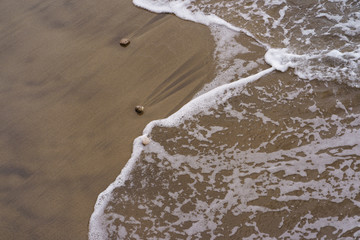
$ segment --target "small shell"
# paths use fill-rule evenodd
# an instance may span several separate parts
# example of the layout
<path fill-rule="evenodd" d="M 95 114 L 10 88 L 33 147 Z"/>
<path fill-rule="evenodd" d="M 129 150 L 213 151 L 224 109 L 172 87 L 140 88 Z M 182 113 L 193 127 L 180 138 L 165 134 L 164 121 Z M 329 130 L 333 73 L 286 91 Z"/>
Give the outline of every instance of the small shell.
<path fill-rule="evenodd" d="M 142 140 L 142 144 L 145 146 L 149 144 L 151 140 L 147 137 L 145 136 L 143 136 Z"/>
<path fill-rule="evenodd" d="M 130 44 L 130 40 L 126 38 L 124 38 L 120 40 L 120 45 L 124 47 L 125 47 Z"/>
<path fill-rule="evenodd" d="M 140 105 L 139 105 L 135 107 L 135 111 L 139 114 L 143 114 L 144 110 L 144 107 Z"/>

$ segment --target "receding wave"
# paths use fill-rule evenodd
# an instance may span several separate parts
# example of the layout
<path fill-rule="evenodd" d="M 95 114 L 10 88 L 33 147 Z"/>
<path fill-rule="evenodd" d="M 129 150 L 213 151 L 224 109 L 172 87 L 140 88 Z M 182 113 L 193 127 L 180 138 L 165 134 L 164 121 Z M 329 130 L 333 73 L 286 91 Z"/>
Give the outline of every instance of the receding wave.
<path fill-rule="evenodd" d="M 359 92 L 360 38 L 360 3 L 356 1 L 305 1 L 301 3 L 289 0 L 269 1 L 264 0 L 250 1 L 243 0 L 231 1 L 192 1 L 136 0 L 135 4 L 153 11 L 173 13 L 182 18 L 208 25 L 215 40 L 214 60 L 217 64 L 217 76 L 198 93 L 195 98 L 167 119 L 153 121 L 146 126 L 142 136 L 135 139 L 131 158 L 119 176 L 99 197 L 90 221 L 89 239 L 289 239 L 351 239 L 360 237 L 360 96 Z M 145 147 L 141 142 L 145 137 L 151 140 Z"/>

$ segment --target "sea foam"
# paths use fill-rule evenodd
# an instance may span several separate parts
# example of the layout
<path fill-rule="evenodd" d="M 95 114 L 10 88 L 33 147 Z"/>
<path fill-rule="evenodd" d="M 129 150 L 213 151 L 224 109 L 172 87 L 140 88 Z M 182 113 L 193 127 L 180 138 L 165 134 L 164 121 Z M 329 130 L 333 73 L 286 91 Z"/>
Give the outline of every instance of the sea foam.
<path fill-rule="evenodd" d="M 255 81 L 275 72 L 288 72 L 290 67 L 299 78 L 311 80 L 333 81 L 360 88 L 359 79 L 360 50 L 357 38 L 360 14 L 356 11 L 360 6 L 349 1 L 318 1 L 317 5 L 297 4 L 286 0 L 270 1 L 198 1 L 134 0 L 135 5 L 157 13 L 172 13 L 183 19 L 203 24 L 210 27 L 216 43 L 214 58 L 218 62 L 217 75 L 213 83 L 208 85 L 192 100 L 168 118 L 151 122 L 144 128 L 143 135 L 134 140 L 132 156 L 115 181 L 99 196 L 90 220 L 89 239 L 106 239 L 110 233 L 116 233 L 120 239 L 130 236 L 139 240 L 142 232 L 140 221 L 132 217 L 127 219 L 111 207 L 118 202 L 131 202 L 131 195 L 122 194 L 117 200 L 114 194 L 115 190 L 125 186 L 135 168 L 147 171 L 148 166 L 155 166 L 162 171 L 172 170 L 174 179 L 186 176 L 193 180 L 187 187 L 193 196 L 199 196 L 195 202 L 188 200 L 180 201 L 182 192 L 169 189 L 162 195 L 145 197 L 145 202 L 133 201 L 137 208 L 149 214 L 145 219 L 153 224 L 147 231 L 162 234 L 163 238 L 170 238 L 169 232 L 200 238 L 202 232 L 210 232 L 211 239 L 215 239 L 223 223 L 221 219 L 229 215 L 238 216 L 250 214 L 246 224 L 233 226 L 228 236 L 235 236 L 242 228 L 253 227 L 257 232 L 246 237 L 250 239 L 256 237 L 271 238 L 266 229 L 255 221 L 258 215 L 285 212 L 285 216 L 292 216 L 293 204 L 328 204 L 332 206 L 349 206 L 357 211 L 360 204 L 357 199 L 358 180 L 359 142 L 360 115 L 356 112 L 356 100 L 341 100 L 327 90 L 306 83 L 281 79 L 271 80 L 271 85 L 247 86 Z M 359 215 L 334 216 L 321 216 L 310 209 L 301 216 L 297 225 L 282 232 L 278 237 L 316 238 L 323 228 L 330 226 L 343 236 L 353 231 L 353 237 L 360 236 L 360 231 L 356 231 Z M 251 52 L 233 39 L 244 33 L 263 49 L 264 59 L 255 59 L 249 66 L 249 70 L 259 69 L 258 73 L 233 81 L 238 76 L 244 74 L 244 62 L 237 56 Z M 146 147 L 140 142 L 143 137 L 154 138 L 153 129 L 168 129 L 187 132 L 184 137 L 177 136 L 165 140 L 168 148 L 153 139 Z M 162 208 L 164 213 L 175 215 L 179 219 L 173 224 L 167 223 L 160 227 L 152 213 L 153 206 Z M 195 187 L 196 183 L 208 184 L 209 191 L 216 191 L 225 195 L 210 201 L 199 200 L 208 195 Z M 277 209 L 251 203 L 268 196 L 269 191 L 273 193 L 271 200 L 282 206 Z M 139 184 L 144 190 L 152 184 L 160 188 L 171 183 L 146 180 L 148 175 L 143 176 Z M 236 136 L 234 146 L 225 141 L 215 144 L 216 136 Z M 201 126 L 200 118 L 209 115 L 218 124 Z M 131 223 L 131 228 L 139 229 L 140 233 L 113 223 L 114 218 L 124 223 Z M 276 227 L 280 229 L 289 225 L 289 219 L 283 217 Z M 181 209 L 188 204 L 195 204 L 195 210 L 186 213 Z M 176 227 L 193 221 L 191 226 L 180 232 Z M 178 199 L 174 209 L 170 210 L 173 206 L 167 206 L 168 199 Z M 182 151 L 199 153 L 195 156 L 181 154 Z M 171 144 L 175 144 L 177 151 L 171 154 Z M 271 66 L 266 69 L 258 68 L 266 63 Z M 230 170 L 232 174 L 224 174 Z"/>

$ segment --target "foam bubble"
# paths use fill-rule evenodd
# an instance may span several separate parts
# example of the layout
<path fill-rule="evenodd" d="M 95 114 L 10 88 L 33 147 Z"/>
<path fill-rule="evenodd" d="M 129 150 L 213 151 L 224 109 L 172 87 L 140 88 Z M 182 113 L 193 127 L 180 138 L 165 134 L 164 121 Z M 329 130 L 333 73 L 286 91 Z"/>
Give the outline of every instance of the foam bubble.
<path fill-rule="evenodd" d="M 296 58 L 296 55 L 291 54 L 287 53 L 287 49 L 269 49 L 265 55 L 265 60 L 266 62 L 277 70 L 283 72 L 287 71 L 289 67 L 294 67 L 295 65 L 292 60 L 292 59 Z"/>

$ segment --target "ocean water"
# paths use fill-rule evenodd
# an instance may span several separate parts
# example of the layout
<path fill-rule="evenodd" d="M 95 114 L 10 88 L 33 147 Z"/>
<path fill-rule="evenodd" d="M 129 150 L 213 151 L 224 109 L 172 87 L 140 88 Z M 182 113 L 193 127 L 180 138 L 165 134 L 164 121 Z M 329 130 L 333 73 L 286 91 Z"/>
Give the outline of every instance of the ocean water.
<path fill-rule="evenodd" d="M 356 0 L 199 0 L 134 0 L 135 5 L 158 13 L 162 12 L 172 13 L 181 18 L 207 25 L 210 29 L 216 44 L 213 57 L 217 65 L 217 76 L 188 103 L 168 118 L 149 123 L 143 131 L 143 135 L 134 140 L 132 156 L 118 177 L 98 198 L 89 225 L 89 239 L 351 239 L 360 238 L 360 2 Z M 150 138 L 150 144 L 144 146 L 141 141 L 145 138 Z"/>

